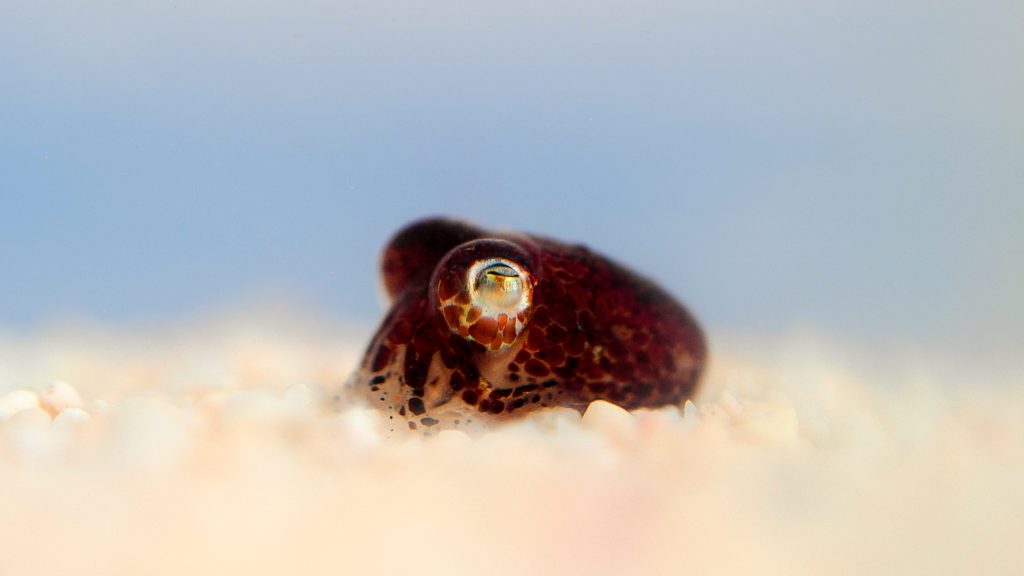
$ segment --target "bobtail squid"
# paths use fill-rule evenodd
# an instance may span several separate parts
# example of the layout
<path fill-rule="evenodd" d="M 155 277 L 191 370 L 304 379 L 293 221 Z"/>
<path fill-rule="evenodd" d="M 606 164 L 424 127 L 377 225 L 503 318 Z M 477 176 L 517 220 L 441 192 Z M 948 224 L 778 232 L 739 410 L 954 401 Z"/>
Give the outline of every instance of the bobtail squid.
<path fill-rule="evenodd" d="M 694 395 L 705 364 L 706 345 L 702 330 L 687 309 L 655 283 L 583 246 L 522 233 L 489 231 L 457 220 L 436 218 L 414 222 L 398 232 L 384 248 L 380 273 L 391 307 L 367 349 L 360 366 L 347 383 L 347 392 L 390 412 L 390 419 L 406 420 L 412 430 L 476 427 L 516 417 L 544 407 L 566 406 L 582 410 L 593 400 L 604 399 L 628 409 L 677 404 Z"/>

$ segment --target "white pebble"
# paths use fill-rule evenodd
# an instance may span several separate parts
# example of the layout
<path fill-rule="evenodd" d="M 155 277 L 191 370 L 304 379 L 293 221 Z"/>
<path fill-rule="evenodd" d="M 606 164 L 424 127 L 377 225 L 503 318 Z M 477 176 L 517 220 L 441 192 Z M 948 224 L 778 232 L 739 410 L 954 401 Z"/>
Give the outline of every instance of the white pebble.
<path fill-rule="evenodd" d="M 39 428 L 50 425 L 52 419 L 48 412 L 38 407 L 33 407 L 22 410 L 18 412 L 7 421 L 11 429 L 34 428 Z"/>
<path fill-rule="evenodd" d="M 58 440 L 52 432 L 51 418 L 48 412 L 37 406 L 20 411 L 6 422 L 2 431 L 8 444 L 16 454 L 32 459 L 45 459 L 51 457 L 58 448 Z"/>
<path fill-rule="evenodd" d="M 0 421 L 6 420 L 12 417 L 21 411 L 33 408 L 39 408 L 40 405 L 38 396 L 34 392 L 26 390 L 15 390 L 0 397 Z"/>
<path fill-rule="evenodd" d="M 734 422 L 729 414 L 717 403 L 706 403 L 699 406 L 700 418 L 702 422 L 710 423 L 714 423 L 718 425 L 730 425 Z"/>
<path fill-rule="evenodd" d="M 465 450 L 472 442 L 471 438 L 464 432 L 460 430 L 448 429 L 450 430 L 443 430 L 437 434 L 435 441 L 435 445 L 439 445 L 444 449 L 452 449 Z"/>
<path fill-rule="evenodd" d="M 223 407 L 222 414 L 225 419 L 234 423 L 259 424 L 269 424 L 280 420 L 285 414 L 285 405 L 280 401 L 278 396 L 269 390 L 255 389 L 251 390 L 242 390 L 233 392 L 227 397 Z"/>
<path fill-rule="evenodd" d="M 81 398 L 78 392 L 69 383 L 58 381 L 44 390 L 40 396 L 41 404 L 53 417 L 68 408 L 77 408 L 81 406 Z"/>
<path fill-rule="evenodd" d="M 576 410 L 566 407 L 557 406 L 540 409 L 527 415 L 525 420 L 539 429 L 553 432 L 563 430 L 574 430 L 578 429 L 581 418 L 581 414 Z"/>
<path fill-rule="evenodd" d="M 700 414 L 695 404 L 691 400 L 686 400 L 684 406 L 683 413 L 684 419 L 692 421 L 700 418 Z"/>
<path fill-rule="evenodd" d="M 93 415 L 103 415 L 112 413 L 115 409 L 115 406 L 106 400 L 99 399 L 89 402 L 87 412 Z"/>
<path fill-rule="evenodd" d="M 310 415 L 316 407 L 313 392 L 308 385 L 302 384 L 293 384 L 284 391 L 282 402 L 283 409 L 293 416 L 301 418 Z"/>
<path fill-rule="evenodd" d="M 348 441 L 355 447 L 364 449 L 373 447 L 379 444 L 381 440 L 379 430 L 381 425 L 379 413 L 361 408 L 351 408 L 337 416 Z"/>
<path fill-rule="evenodd" d="M 284 392 L 284 401 L 291 406 L 307 406 L 312 404 L 312 391 L 308 385 L 302 383 L 289 385 Z"/>
<path fill-rule="evenodd" d="M 744 410 L 743 406 L 739 402 L 732 393 L 725 389 L 720 396 L 717 403 L 733 420 L 738 420 L 742 417 Z"/>
<path fill-rule="evenodd" d="M 749 411 L 749 417 L 742 422 L 742 429 L 754 439 L 760 442 L 768 444 L 784 444 L 792 442 L 798 438 L 799 422 L 795 411 L 790 404 L 782 401 L 771 403 L 764 403 L 757 407 L 757 410 Z"/>
<path fill-rule="evenodd" d="M 59 413 L 55 418 L 53 422 L 55 426 L 68 427 L 77 427 L 88 422 L 91 418 L 90 414 L 81 408 L 66 408 Z"/>
<path fill-rule="evenodd" d="M 110 413 L 112 438 L 114 445 L 114 450 L 122 457 L 124 462 L 156 469 L 176 465 L 185 453 L 190 432 L 183 411 L 169 402 L 153 398 L 137 398 L 122 403 Z"/>
<path fill-rule="evenodd" d="M 670 427 L 679 425 L 682 421 L 682 415 L 678 406 L 673 405 L 669 405 L 654 409 L 639 409 L 632 413 L 636 422 L 638 432 L 643 436 L 647 437 L 658 434 Z"/>
<path fill-rule="evenodd" d="M 600 431 L 610 436 L 623 439 L 632 435 L 635 430 L 635 422 L 633 416 L 625 409 L 615 404 L 602 400 L 598 400 L 590 403 L 582 418 L 582 425 L 588 429 Z"/>

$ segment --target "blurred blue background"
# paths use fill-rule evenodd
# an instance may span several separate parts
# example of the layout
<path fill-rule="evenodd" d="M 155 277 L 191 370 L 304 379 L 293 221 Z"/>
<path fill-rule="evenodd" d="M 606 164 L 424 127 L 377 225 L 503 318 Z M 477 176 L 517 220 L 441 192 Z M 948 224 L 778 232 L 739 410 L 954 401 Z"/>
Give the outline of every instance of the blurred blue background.
<path fill-rule="evenodd" d="M 376 257 L 393 230 L 424 214 L 449 214 L 587 243 L 664 282 L 695 310 L 712 332 L 775 333 L 801 325 L 862 342 L 1018 353 L 1024 345 L 1024 2 L 816 1 L 615 2 L 323 1 L 1 1 L 0 18 L 0 326 L 25 329 L 71 314 L 120 324 L 186 317 L 269 297 L 295 301 L 340 320 L 372 323 L 382 312 L 377 298 Z"/>

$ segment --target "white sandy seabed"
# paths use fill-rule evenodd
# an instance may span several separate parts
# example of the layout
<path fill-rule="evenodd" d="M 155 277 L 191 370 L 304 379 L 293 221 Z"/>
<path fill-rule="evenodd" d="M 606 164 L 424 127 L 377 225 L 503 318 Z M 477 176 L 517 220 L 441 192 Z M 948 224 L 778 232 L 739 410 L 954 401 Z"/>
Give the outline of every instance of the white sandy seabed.
<path fill-rule="evenodd" d="M 607 403 L 594 403 L 582 418 L 571 411 L 549 411 L 472 439 L 460 432 L 385 438 L 386 415 L 354 408 L 338 413 L 321 408 L 321 398 L 349 372 L 364 345 L 346 333 L 298 322 L 267 325 L 233 318 L 149 331 L 71 329 L 0 338 L 0 575 L 535 574 L 1024 574 L 1024 388 L 1021 381 L 965 384 L 906 374 L 897 382 L 875 381 L 850 368 L 842 355 L 800 336 L 755 346 L 718 343 L 702 395 L 684 407 L 629 413 Z"/>

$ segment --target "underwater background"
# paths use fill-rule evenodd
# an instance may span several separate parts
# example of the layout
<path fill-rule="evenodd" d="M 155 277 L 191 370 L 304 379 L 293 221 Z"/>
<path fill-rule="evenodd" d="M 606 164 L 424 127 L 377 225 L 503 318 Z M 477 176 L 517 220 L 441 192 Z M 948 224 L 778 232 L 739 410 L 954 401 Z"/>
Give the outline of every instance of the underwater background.
<path fill-rule="evenodd" d="M 1024 125 L 1023 6 L 1016 2 L 747 2 L 385 2 L 99 2 L 60 0 L 48 3 L 10 1 L 0 7 L 0 185 L 0 327 L 27 331 L 72 320 L 133 326 L 274 303 L 313 311 L 319 316 L 370 326 L 379 316 L 377 256 L 390 233 L 414 218 L 443 213 L 588 244 L 663 282 L 695 311 L 710 332 L 770 336 L 794 330 L 818 331 L 879 350 L 1013 371 L 1024 342 Z"/>

